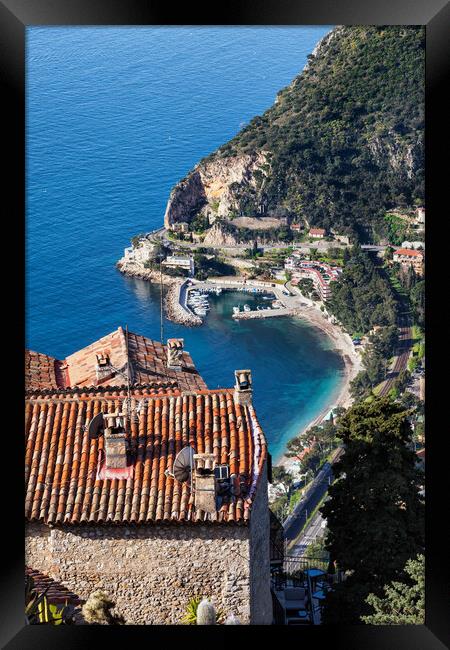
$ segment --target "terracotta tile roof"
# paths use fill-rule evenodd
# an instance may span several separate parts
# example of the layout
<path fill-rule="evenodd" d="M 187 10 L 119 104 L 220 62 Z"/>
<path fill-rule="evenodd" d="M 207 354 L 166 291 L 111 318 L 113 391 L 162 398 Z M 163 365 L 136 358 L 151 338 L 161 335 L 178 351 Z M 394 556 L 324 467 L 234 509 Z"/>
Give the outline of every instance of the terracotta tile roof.
<path fill-rule="evenodd" d="M 25 351 L 25 377 L 26 387 L 30 389 L 39 388 L 56 388 L 59 386 L 64 386 L 64 379 L 60 368 L 62 362 L 50 356 L 29 350 Z"/>
<path fill-rule="evenodd" d="M 394 254 L 399 255 L 413 257 L 421 257 L 422 259 L 423 255 L 422 252 L 417 250 L 411 249 L 401 248 L 399 248 L 395 250 Z"/>
<path fill-rule="evenodd" d="M 131 453 L 132 470 L 127 478 L 101 479 L 99 475 L 104 457 L 104 436 L 90 440 L 85 426 L 99 411 L 112 412 L 120 408 L 127 394 L 125 389 L 70 391 L 36 394 L 26 399 L 26 518 L 50 524 L 107 523 L 193 522 L 201 521 L 242 523 L 248 521 L 252 502 L 267 452 L 266 443 L 252 406 L 241 406 L 235 402 L 233 390 L 226 389 L 183 392 L 177 387 L 156 386 L 131 389 L 131 407 L 141 401 L 141 409 L 127 427 L 127 437 Z M 177 452 L 189 443 L 197 453 L 213 453 L 216 463 L 230 464 L 230 474 L 236 474 L 236 495 L 224 497 L 213 514 L 196 509 L 189 485 L 165 475 L 165 469 L 171 469 Z"/>
<path fill-rule="evenodd" d="M 184 351 L 181 371 L 167 369 L 167 348 L 160 343 L 128 331 L 128 337 L 122 327 L 84 348 L 70 355 L 63 361 L 36 352 L 26 351 L 25 356 L 26 374 L 26 388 L 29 393 L 42 389 L 60 389 L 91 386 L 126 386 L 126 373 L 129 368 L 131 383 L 137 385 L 172 382 L 176 381 L 181 390 L 199 390 L 208 388 L 196 369 L 189 353 Z M 98 354 L 108 358 L 109 362 L 116 370 L 106 374 L 99 379 L 96 372 Z"/>
<path fill-rule="evenodd" d="M 318 228 L 311 228 L 309 232 L 309 234 L 314 235 L 324 235 L 326 231 L 324 230 L 326 229 Z"/>
<path fill-rule="evenodd" d="M 71 604 L 75 606 L 81 605 L 84 601 L 80 599 L 78 595 L 75 594 L 63 585 L 46 575 L 37 570 L 27 567 L 25 569 L 25 575 L 32 577 L 34 584 L 32 591 L 32 593 L 43 593 L 47 588 L 46 596 L 50 604 Z"/>

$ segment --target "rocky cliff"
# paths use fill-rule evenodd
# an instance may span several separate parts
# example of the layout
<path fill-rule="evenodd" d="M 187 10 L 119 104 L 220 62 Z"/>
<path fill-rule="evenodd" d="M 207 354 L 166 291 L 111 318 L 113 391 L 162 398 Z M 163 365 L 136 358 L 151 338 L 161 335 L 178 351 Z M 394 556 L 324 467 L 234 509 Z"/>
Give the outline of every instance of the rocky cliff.
<path fill-rule="evenodd" d="M 222 159 L 214 158 L 198 165 L 179 183 L 174 187 L 170 195 L 164 218 L 165 227 L 168 228 L 176 222 L 188 222 L 200 212 L 213 223 L 217 217 L 226 217 L 232 213 L 239 213 L 239 203 L 243 194 L 250 194 L 257 197 L 261 184 L 261 180 L 266 174 L 268 170 L 266 152 L 258 152 L 253 154 L 243 154 Z M 258 171 L 260 175 L 254 175 Z"/>
<path fill-rule="evenodd" d="M 179 221 L 191 221 L 199 215 L 211 224 L 220 216 L 291 215 L 307 223 L 349 233 L 359 228 L 381 223 L 385 210 L 422 203 L 424 199 L 424 30 L 421 26 L 336 27 L 319 42 L 300 75 L 279 92 L 273 106 L 261 116 L 256 117 L 230 141 L 199 163 L 171 192 L 165 216 L 166 228 Z"/>

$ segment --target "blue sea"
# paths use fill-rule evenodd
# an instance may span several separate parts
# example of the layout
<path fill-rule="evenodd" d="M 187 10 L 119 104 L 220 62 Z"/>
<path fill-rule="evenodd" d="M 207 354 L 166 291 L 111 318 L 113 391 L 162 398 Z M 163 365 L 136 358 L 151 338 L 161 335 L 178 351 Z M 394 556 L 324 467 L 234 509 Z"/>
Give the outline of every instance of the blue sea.
<path fill-rule="evenodd" d="M 235 135 L 253 116 L 260 114 L 273 103 L 277 92 L 291 82 L 306 64 L 306 57 L 332 26 L 290 27 L 27 27 L 26 198 L 26 347 L 62 358 L 122 325 L 151 338 L 160 339 L 159 290 L 145 282 L 124 277 L 114 267 L 133 235 L 161 226 L 170 190 L 201 158 Z M 232 305 L 254 300 L 234 293 L 215 299 L 204 327 L 191 329 L 164 322 L 164 336 L 181 336 L 209 387 L 233 385 L 235 368 L 251 368 L 254 380 L 254 402 L 275 460 L 283 451 L 287 441 L 336 398 L 342 378 L 343 362 L 331 348 L 331 342 L 319 331 L 298 320 L 284 318 L 236 323 L 231 318 Z"/>

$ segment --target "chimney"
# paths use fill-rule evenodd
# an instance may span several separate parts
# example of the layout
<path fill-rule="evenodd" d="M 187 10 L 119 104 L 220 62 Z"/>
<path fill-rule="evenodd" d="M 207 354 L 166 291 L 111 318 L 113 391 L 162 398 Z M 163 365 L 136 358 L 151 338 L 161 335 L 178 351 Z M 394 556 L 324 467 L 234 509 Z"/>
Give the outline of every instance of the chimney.
<path fill-rule="evenodd" d="M 108 352 L 103 351 L 96 354 L 96 383 L 99 384 L 113 377 L 115 373 L 110 364 L 110 360 Z"/>
<path fill-rule="evenodd" d="M 167 340 L 167 367 L 170 369 L 180 371 L 182 370 L 182 366 L 184 343 L 184 339 L 171 338 Z"/>
<path fill-rule="evenodd" d="M 247 369 L 242 370 L 235 370 L 235 376 L 234 399 L 237 404 L 242 405 L 247 405 L 252 403 L 252 383 L 251 370 Z"/>
<path fill-rule="evenodd" d="M 201 509 L 206 512 L 213 513 L 217 511 L 216 498 L 216 479 L 214 469 L 214 454 L 205 454 L 194 454 L 193 458 L 194 464 L 194 505 L 197 510 Z"/>
<path fill-rule="evenodd" d="M 106 462 L 105 463 L 106 468 L 118 469 L 127 467 L 127 454 L 126 435 L 124 427 L 124 414 L 118 412 L 114 413 L 105 413 L 104 416 L 105 425 L 104 436 Z"/>

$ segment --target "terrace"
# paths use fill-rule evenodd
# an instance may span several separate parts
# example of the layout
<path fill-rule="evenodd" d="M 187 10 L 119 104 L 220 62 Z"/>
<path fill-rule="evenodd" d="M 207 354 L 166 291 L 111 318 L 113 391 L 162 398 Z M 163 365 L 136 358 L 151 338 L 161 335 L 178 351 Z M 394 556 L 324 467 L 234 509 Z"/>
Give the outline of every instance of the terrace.
<path fill-rule="evenodd" d="M 270 511 L 270 548 L 271 590 L 273 605 L 273 625 L 320 625 L 322 608 L 327 592 L 331 590 L 334 584 L 341 582 L 344 577 L 342 572 L 333 570 L 328 561 L 321 559 L 307 558 L 300 556 L 290 556 L 286 554 L 286 543 L 283 526 L 274 514 Z"/>
<path fill-rule="evenodd" d="M 333 589 L 333 585 L 342 581 L 344 575 L 340 572 L 329 573 L 329 563 L 323 560 L 296 556 L 285 556 L 282 560 L 276 559 L 271 561 L 271 590 L 273 602 L 275 625 L 320 625 L 323 604 L 327 593 Z"/>

